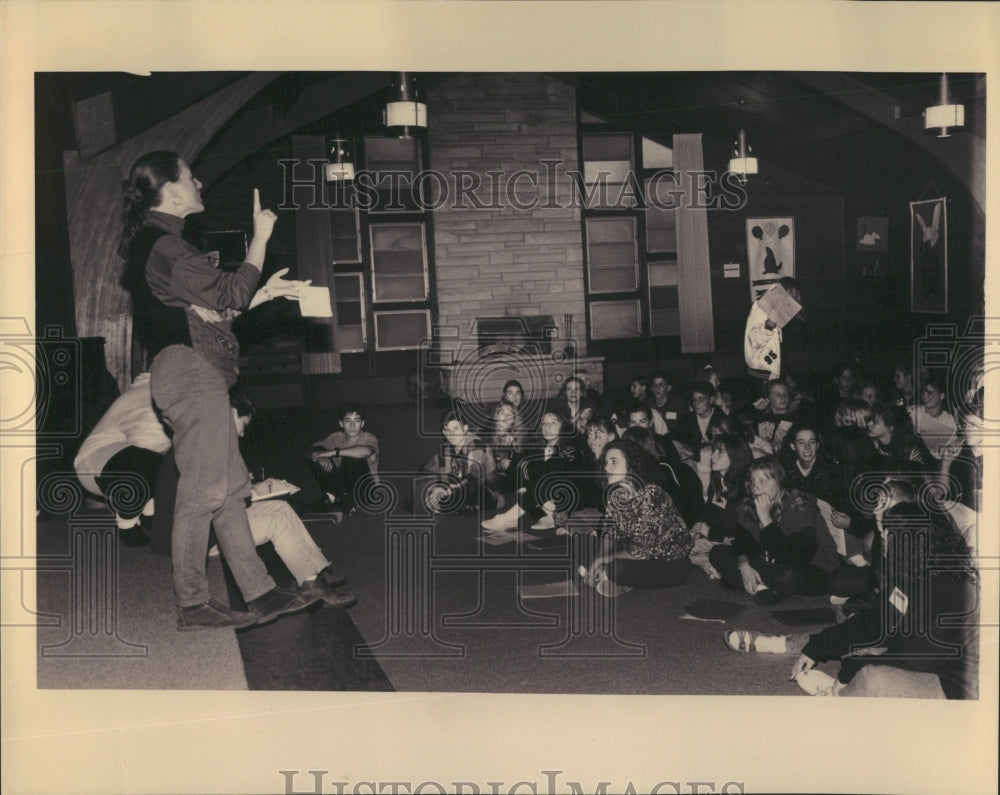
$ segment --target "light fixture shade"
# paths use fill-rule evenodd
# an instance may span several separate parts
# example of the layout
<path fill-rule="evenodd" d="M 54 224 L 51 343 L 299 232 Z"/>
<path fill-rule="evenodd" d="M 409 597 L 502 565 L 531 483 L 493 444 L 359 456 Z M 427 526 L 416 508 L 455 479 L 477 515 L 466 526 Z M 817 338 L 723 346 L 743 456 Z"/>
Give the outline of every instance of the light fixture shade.
<path fill-rule="evenodd" d="M 393 80 L 389 98 L 384 110 L 383 119 L 388 134 L 403 137 L 410 137 L 412 133 L 427 129 L 427 109 L 413 76 L 406 72 L 399 72 Z"/>
<path fill-rule="evenodd" d="M 324 168 L 326 182 L 347 181 L 352 181 L 355 177 L 355 168 L 353 163 L 349 162 L 332 162 L 326 164 Z"/>
<path fill-rule="evenodd" d="M 741 128 L 738 137 L 734 151 L 734 155 L 729 162 L 729 172 L 737 174 L 744 183 L 747 181 L 747 177 L 758 174 L 758 163 L 757 158 L 748 156 L 749 147 L 747 143 L 745 130 Z"/>
<path fill-rule="evenodd" d="M 345 146 L 347 140 L 340 137 L 338 130 L 337 137 L 333 139 L 330 154 L 330 161 L 324 167 L 324 174 L 326 182 L 349 181 L 355 179 L 355 167 L 349 151 Z"/>
<path fill-rule="evenodd" d="M 385 112 L 385 126 L 392 128 L 396 127 L 427 128 L 427 108 L 424 103 L 416 101 L 393 101 L 386 104 Z"/>
<path fill-rule="evenodd" d="M 929 106 L 924 112 L 925 130 L 941 129 L 938 137 L 949 137 L 948 129 L 955 127 L 964 127 L 964 105 L 958 104 L 941 104 L 943 105 Z"/>
<path fill-rule="evenodd" d="M 729 171 L 744 177 L 758 174 L 758 161 L 756 157 L 745 157 L 735 157 L 729 160 Z"/>

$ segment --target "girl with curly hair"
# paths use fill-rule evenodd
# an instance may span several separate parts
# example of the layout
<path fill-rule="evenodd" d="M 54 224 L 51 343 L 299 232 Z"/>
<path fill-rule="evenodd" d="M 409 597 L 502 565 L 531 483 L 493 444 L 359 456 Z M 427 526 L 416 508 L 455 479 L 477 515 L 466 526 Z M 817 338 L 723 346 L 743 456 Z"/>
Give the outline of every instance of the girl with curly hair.
<path fill-rule="evenodd" d="M 601 595 L 609 597 L 616 596 L 633 587 L 648 588 L 674 587 L 686 581 L 691 568 L 687 557 L 692 547 L 692 539 L 683 520 L 669 496 L 656 482 L 658 466 L 656 460 L 638 444 L 624 440 L 612 442 L 605 447 L 600 463 L 607 477 L 606 522 L 597 553 L 583 574 L 585 584 L 596 588 Z"/>

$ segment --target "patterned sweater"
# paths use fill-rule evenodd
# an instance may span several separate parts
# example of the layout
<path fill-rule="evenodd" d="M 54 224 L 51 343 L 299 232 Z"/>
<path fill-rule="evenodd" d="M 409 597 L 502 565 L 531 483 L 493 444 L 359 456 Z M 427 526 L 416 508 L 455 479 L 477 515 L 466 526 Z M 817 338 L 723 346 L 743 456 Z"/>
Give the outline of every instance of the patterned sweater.
<path fill-rule="evenodd" d="M 638 493 L 623 487 L 612 491 L 608 498 L 607 514 L 615 541 L 636 558 L 674 560 L 686 557 L 693 547 L 693 540 L 684 522 L 671 499 L 659 485 L 648 484 Z"/>

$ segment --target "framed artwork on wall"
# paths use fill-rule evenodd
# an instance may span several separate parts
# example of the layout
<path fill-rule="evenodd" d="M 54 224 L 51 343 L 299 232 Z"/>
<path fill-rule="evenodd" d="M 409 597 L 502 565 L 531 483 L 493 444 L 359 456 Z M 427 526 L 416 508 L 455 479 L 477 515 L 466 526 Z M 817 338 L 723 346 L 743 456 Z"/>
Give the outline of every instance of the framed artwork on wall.
<path fill-rule="evenodd" d="M 750 282 L 751 300 L 754 301 L 775 282 L 782 277 L 795 277 L 795 248 L 794 219 L 790 216 L 776 218 L 748 218 L 746 222 L 748 263 Z"/>
<path fill-rule="evenodd" d="M 911 219 L 911 312 L 946 313 L 948 309 L 947 215 L 946 211 L 947 199 L 940 198 L 910 203 Z"/>
<path fill-rule="evenodd" d="M 861 216 L 857 219 L 856 252 L 857 276 L 863 283 L 884 282 L 887 274 L 888 236 L 888 217 L 872 216 Z"/>

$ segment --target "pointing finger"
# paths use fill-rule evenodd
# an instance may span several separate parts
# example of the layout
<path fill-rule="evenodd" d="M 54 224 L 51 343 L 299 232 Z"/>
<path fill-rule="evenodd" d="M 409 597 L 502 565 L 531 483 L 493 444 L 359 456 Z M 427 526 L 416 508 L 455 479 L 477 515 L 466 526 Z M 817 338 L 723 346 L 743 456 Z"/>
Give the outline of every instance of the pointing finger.
<path fill-rule="evenodd" d="M 253 193 L 253 211 L 255 215 L 261 213 L 261 208 L 259 192 L 258 188 L 254 188 Z"/>

